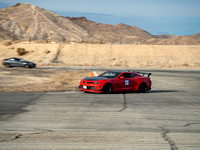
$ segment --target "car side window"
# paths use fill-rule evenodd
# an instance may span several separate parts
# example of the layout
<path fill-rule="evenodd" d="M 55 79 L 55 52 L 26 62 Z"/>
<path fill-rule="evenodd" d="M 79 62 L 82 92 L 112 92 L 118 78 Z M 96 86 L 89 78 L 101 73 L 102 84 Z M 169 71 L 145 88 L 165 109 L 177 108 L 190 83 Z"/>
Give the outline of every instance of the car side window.
<path fill-rule="evenodd" d="M 119 77 L 130 78 L 131 78 L 131 73 L 124 73 Z"/>
<path fill-rule="evenodd" d="M 136 76 L 133 72 L 131 75 L 131 78 L 134 78 Z"/>
<path fill-rule="evenodd" d="M 20 59 L 15 58 L 15 61 L 20 61 Z"/>

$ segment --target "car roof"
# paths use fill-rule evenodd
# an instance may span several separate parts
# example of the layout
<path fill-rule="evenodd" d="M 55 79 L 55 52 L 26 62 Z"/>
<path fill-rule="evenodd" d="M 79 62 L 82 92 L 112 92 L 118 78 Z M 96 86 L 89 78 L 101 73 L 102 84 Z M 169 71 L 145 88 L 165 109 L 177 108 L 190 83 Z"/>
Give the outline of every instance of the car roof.
<path fill-rule="evenodd" d="M 129 73 L 134 74 L 138 76 L 141 76 L 146 77 L 143 75 L 148 75 L 148 77 L 153 74 L 149 73 L 139 72 L 135 72 L 131 70 L 110 70 L 105 72 L 112 72 L 121 74 L 122 73 Z"/>
<path fill-rule="evenodd" d="M 123 73 L 136 73 L 133 71 L 121 70 L 109 70 L 105 72 L 110 72 Z"/>
<path fill-rule="evenodd" d="M 136 72 L 129 70 L 110 70 L 105 72 L 112 72 L 121 74 L 122 73 L 131 73 L 137 75 L 141 75 Z"/>
<path fill-rule="evenodd" d="M 23 59 L 19 57 L 10 57 L 12 58 L 8 58 L 11 59 Z"/>

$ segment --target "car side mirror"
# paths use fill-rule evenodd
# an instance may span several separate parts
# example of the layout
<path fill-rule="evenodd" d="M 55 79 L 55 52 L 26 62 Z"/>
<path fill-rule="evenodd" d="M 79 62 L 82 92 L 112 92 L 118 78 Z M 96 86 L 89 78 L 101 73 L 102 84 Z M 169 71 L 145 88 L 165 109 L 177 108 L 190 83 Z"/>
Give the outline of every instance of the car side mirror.
<path fill-rule="evenodd" d="M 120 76 L 120 79 L 124 79 L 124 76 Z"/>

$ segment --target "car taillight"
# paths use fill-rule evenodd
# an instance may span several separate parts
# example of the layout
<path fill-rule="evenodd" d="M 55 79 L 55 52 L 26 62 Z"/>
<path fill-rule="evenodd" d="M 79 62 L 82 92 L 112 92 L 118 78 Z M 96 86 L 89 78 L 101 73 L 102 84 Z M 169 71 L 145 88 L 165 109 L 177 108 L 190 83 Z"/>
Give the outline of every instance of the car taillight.
<path fill-rule="evenodd" d="M 6 61 L 4 60 L 3 58 L 2 62 Z"/>

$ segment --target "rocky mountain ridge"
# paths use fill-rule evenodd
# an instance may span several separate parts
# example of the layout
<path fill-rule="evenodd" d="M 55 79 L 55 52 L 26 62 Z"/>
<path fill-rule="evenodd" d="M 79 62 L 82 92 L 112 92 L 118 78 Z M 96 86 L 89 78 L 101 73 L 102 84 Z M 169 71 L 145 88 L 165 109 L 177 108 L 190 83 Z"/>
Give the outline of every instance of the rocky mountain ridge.
<path fill-rule="evenodd" d="M 191 35 L 181 36 L 165 34 L 163 35 L 153 35 L 144 30 L 141 29 L 137 27 L 127 25 L 122 23 L 117 25 L 111 25 L 93 22 L 84 17 L 66 17 L 66 18 L 79 25 L 88 31 L 89 31 L 90 35 L 98 39 L 102 39 L 103 41 L 107 41 L 115 43 L 135 44 L 139 44 L 160 45 L 199 45 L 200 43 L 200 33 L 195 34 Z"/>
<path fill-rule="evenodd" d="M 121 23 L 116 25 L 112 25 L 99 23 L 94 22 L 84 17 L 80 17 L 74 18 L 76 17 L 69 18 L 71 17 L 66 17 L 66 18 L 79 25 L 86 30 L 87 30 L 90 36 L 103 42 L 110 43 L 121 43 L 119 44 L 126 43 L 130 43 L 135 44 L 139 42 L 148 40 L 149 39 L 155 38 L 155 37 L 146 31 L 143 30 L 137 27 L 131 26 Z"/>
<path fill-rule="evenodd" d="M 64 17 L 52 12 L 36 6 L 29 4 L 22 4 L 18 3 L 16 5 L 2 9 L 0 9 L 0 40 L 23 40 L 35 41 L 33 40 L 42 41 L 42 40 L 49 41 L 77 42 L 94 43 L 101 43 L 124 44 L 147 44 L 152 45 L 156 44 L 161 45 L 200 45 L 200 33 L 195 34 L 186 36 L 166 35 L 153 35 L 144 30 L 134 26 L 130 26 L 122 23 L 117 25 L 113 25 L 98 23 L 91 21 L 84 17 Z"/>
<path fill-rule="evenodd" d="M 16 5 L 6 8 L 0 10 L 0 28 L 2 28 L 7 31 L 15 35 L 17 40 L 26 40 L 30 38 L 33 40 L 55 40 L 62 41 L 71 40 L 80 41 L 82 36 L 83 37 L 88 37 L 88 35 L 87 31 L 70 21 L 70 20 L 63 17 L 59 15 L 49 11 L 30 4 L 16 4 Z"/>

